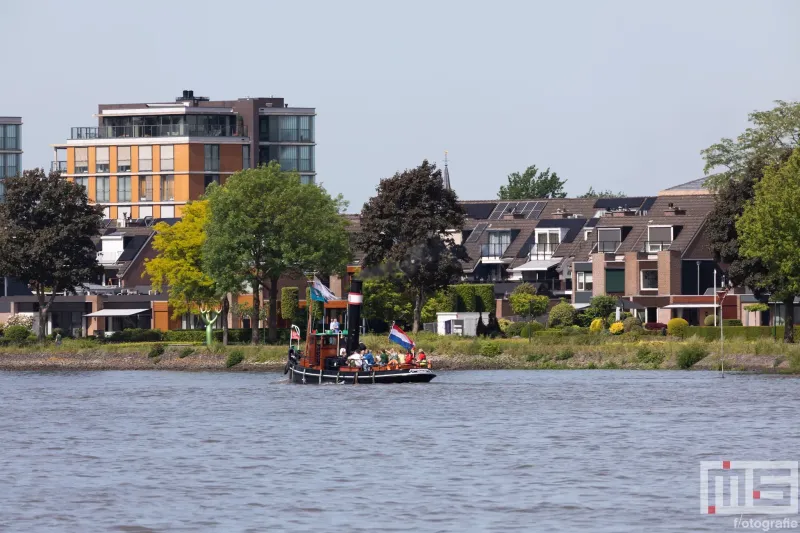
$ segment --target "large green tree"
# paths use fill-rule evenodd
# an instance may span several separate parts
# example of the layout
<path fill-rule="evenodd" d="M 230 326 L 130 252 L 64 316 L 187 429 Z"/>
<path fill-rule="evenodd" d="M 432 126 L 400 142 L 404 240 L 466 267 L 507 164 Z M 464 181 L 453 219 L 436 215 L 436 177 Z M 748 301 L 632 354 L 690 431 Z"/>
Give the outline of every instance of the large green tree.
<path fill-rule="evenodd" d="M 401 324 L 410 323 L 413 317 L 413 298 L 409 292 L 406 278 L 401 274 L 388 274 L 390 275 L 369 278 L 364 281 L 363 290 L 364 294 L 363 309 L 362 313 L 365 319 L 380 320 L 389 324 L 395 321 Z"/>
<path fill-rule="evenodd" d="M 502 200 L 517 200 L 541 198 L 565 198 L 567 194 L 564 189 L 566 181 L 559 178 L 556 172 L 551 172 L 549 167 L 544 171 L 539 171 L 536 165 L 531 165 L 523 173 L 515 172 L 508 175 L 508 184 L 500 187 L 497 197 Z"/>
<path fill-rule="evenodd" d="M 103 272 L 97 260 L 97 251 L 92 238 L 98 235 L 103 216 L 103 207 L 90 205 L 84 188 L 60 177 L 59 173 L 52 172 L 47 176 L 42 169 L 26 170 L 21 177 L 6 179 L 5 201 L 0 204 L 0 274 L 16 278 L 27 284 L 37 296 L 39 320 L 38 338 L 44 340 L 46 333 L 46 317 L 58 293 L 73 292 L 84 283 L 95 281 Z"/>
<path fill-rule="evenodd" d="M 311 184 L 302 184 L 297 172 L 284 172 L 276 162 L 258 168 L 243 170 L 229 177 L 223 186 L 212 185 L 207 192 L 210 210 L 205 247 L 206 268 L 213 278 L 230 278 L 248 282 L 254 293 L 252 342 L 257 345 L 262 288 L 269 292 L 269 338 L 273 343 L 277 338 L 277 320 L 278 282 L 281 276 L 292 273 L 297 274 L 314 271 L 324 274 L 339 272 L 345 267 L 349 254 L 348 237 L 345 229 L 346 221 L 340 214 L 343 203 L 341 198 L 333 198 L 321 187 Z"/>
<path fill-rule="evenodd" d="M 209 346 L 212 341 L 213 327 L 223 308 L 227 308 L 227 292 L 203 270 L 203 248 L 206 238 L 205 228 L 208 212 L 208 201 L 202 200 L 189 203 L 185 206 L 182 219 L 172 226 L 163 222 L 156 225 L 152 246 L 158 255 L 145 263 L 146 274 L 150 276 L 151 284 L 154 290 L 163 290 L 166 285 L 169 292 L 169 302 L 173 310 L 173 316 L 177 317 L 188 312 L 198 312 L 206 325 L 206 341 Z M 227 313 L 223 320 L 223 343 L 227 342 Z"/>
<path fill-rule="evenodd" d="M 425 159 L 421 165 L 382 180 L 377 188 L 377 194 L 364 205 L 361 214 L 361 230 L 357 242 L 365 254 L 363 262 L 366 268 L 385 268 L 389 271 L 401 272 L 407 279 L 414 298 L 413 331 L 418 332 L 421 321 L 421 311 L 427 296 L 457 280 L 462 272 L 462 261 L 468 259 L 464 247 L 456 243 L 452 235 L 452 231 L 460 231 L 465 222 L 465 213 L 454 192 L 443 187 L 441 171 Z"/>
<path fill-rule="evenodd" d="M 705 174 L 713 173 L 708 182 L 710 186 L 717 187 L 731 179 L 739 179 L 756 160 L 763 166 L 769 166 L 779 164 L 784 160 L 786 152 L 800 146 L 800 102 L 787 102 L 778 100 L 775 107 L 766 111 L 755 111 L 749 114 L 748 119 L 753 124 L 735 139 L 725 138 L 700 152 L 705 161 Z"/>
<path fill-rule="evenodd" d="M 770 166 L 765 169 L 763 178 L 755 186 L 755 197 L 752 202 L 746 204 L 743 212 L 736 223 L 742 255 L 749 258 L 758 258 L 766 267 L 767 274 L 761 282 L 774 291 L 774 296 L 782 299 L 786 307 L 784 342 L 793 342 L 793 307 L 794 297 L 800 293 L 800 248 L 797 244 L 800 240 L 800 219 L 797 215 L 800 211 L 800 148 L 796 148 L 786 163 L 777 168 Z M 781 282 L 778 286 L 774 279 L 779 277 Z"/>
<path fill-rule="evenodd" d="M 537 289 L 532 283 L 522 283 L 514 289 L 509 297 L 510 307 L 515 314 L 525 317 L 529 320 L 542 315 L 548 311 L 549 299 L 547 296 L 537 294 Z"/>

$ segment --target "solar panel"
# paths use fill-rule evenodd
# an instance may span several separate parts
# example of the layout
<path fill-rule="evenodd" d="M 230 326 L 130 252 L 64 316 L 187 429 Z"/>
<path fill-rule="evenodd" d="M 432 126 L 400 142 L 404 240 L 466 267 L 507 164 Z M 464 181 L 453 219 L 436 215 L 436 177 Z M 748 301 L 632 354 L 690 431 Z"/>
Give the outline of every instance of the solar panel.
<path fill-rule="evenodd" d="M 475 219 L 486 219 L 493 211 L 497 204 L 495 203 L 488 203 L 484 204 L 463 204 L 468 217 Z"/>
<path fill-rule="evenodd" d="M 536 201 L 530 211 L 530 212 L 526 218 L 529 219 L 539 219 L 543 211 L 547 204 L 547 201 Z"/>
<path fill-rule="evenodd" d="M 499 202 L 496 206 L 488 218 L 491 220 L 497 220 L 501 218 L 506 209 L 509 205 L 509 202 Z"/>
<path fill-rule="evenodd" d="M 483 222 L 478 224 L 477 224 L 475 228 L 469 236 L 465 242 L 466 243 L 473 243 L 477 242 L 480 237 L 489 225 L 488 223 Z"/>

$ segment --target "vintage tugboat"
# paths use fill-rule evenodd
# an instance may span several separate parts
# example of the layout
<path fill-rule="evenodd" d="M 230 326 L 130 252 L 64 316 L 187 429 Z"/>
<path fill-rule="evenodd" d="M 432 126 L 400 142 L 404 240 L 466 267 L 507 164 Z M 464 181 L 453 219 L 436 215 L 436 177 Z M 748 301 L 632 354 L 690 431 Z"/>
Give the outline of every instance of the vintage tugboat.
<path fill-rule="evenodd" d="M 320 384 L 324 383 L 351 384 L 406 383 L 430 382 L 436 375 L 429 369 L 407 364 L 381 365 L 373 365 L 369 370 L 347 366 L 347 357 L 355 352 L 359 347 L 359 325 L 361 318 L 362 290 L 362 281 L 353 279 L 348 297 L 347 318 L 348 329 L 341 331 L 317 331 L 313 329 L 311 317 L 313 313 L 309 311 L 309 320 L 304 350 L 300 350 L 300 330 L 296 325 L 292 326 L 288 360 L 285 369 L 291 382 L 305 384 Z"/>

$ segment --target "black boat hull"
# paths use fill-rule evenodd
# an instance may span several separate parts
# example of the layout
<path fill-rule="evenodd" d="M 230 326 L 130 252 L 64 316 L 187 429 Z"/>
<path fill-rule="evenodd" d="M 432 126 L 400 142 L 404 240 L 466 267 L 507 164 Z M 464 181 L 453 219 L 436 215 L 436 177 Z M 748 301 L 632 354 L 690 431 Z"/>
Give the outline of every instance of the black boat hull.
<path fill-rule="evenodd" d="M 331 370 L 322 370 L 310 369 L 297 365 L 288 365 L 288 376 L 291 382 L 302 384 L 321 384 L 325 383 L 356 384 L 403 383 L 427 383 L 437 376 L 430 369 L 418 368 L 391 370 L 348 372 L 338 372 Z"/>

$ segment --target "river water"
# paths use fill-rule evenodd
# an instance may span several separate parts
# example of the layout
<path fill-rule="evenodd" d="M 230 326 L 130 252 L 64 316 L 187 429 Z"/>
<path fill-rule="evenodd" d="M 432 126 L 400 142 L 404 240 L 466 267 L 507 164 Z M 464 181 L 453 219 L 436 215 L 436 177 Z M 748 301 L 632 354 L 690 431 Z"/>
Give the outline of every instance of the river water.
<path fill-rule="evenodd" d="M 638 532 L 732 531 L 734 517 L 700 515 L 699 462 L 703 460 L 798 460 L 800 380 L 783 376 L 729 375 L 724 379 L 711 372 L 585 370 L 581 371 L 481 371 L 443 372 L 430 385 L 287 385 L 279 374 L 156 372 L 0 372 L 0 532 L 299 531 L 549 531 Z"/>

